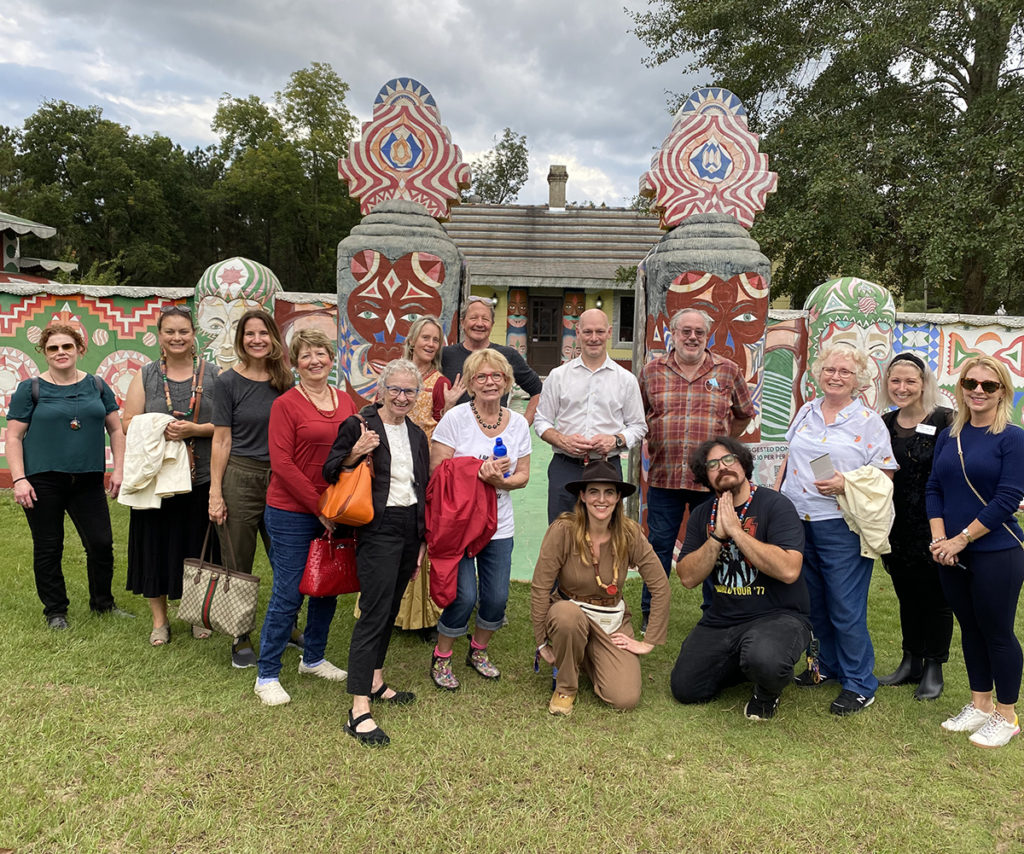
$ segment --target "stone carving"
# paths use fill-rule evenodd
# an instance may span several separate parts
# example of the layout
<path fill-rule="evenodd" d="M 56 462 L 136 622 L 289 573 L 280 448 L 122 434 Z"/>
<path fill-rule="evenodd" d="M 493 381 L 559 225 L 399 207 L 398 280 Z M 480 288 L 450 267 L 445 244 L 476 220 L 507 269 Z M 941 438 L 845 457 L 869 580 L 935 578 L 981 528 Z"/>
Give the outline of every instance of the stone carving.
<path fill-rule="evenodd" d="M 576 326 L 580 316 L 585 308 L 585 293 L 581 291 L 567 291 L 564 297 L 562 323 L 561 358 L 562 363 L 569 361 L 579 355 L 580 349 L 577 344 Z"/>
<path fill-rule="evenodd" d="M 507 331 L 506 344 L 514 349 L 526 358 L 527 352 L 527 338 L 526 331 L 528 304 L 525 290 L 516 288 L 508 291 L 507 318 Z"/>
<path fill-rule="evenodd" d="M 349 195 L 360 199 L 360 210 L 365 217 L 380 203 L 390 200 L 404 200 L 419 203 L 436 219 L 445 220 L 449 217 L 449 205 L 458 202 L 461 190 L 469 187 L 471 178 L 469 166 L 463 163 L 460 148 L 453 144 L 449 130 L 441 124 L 440 113 L 430 92 L 419 82 L 410 78 L 396 78 L 384 84 L 374 101 L 372 119 L 363 124 L 361 138 L 351 141 L 349 157 L 338 161 L 339 178 L 347 182 Z"/>
<path fill-rule="evenodd" d="M 197 343 L 204 358 L 214 361 L 224 370 L 233 367 L 237 360 L 234 348 L 234 338 L 238 320 L 248 310 L 262 308 L 273 316 L 275 296 L 281 289 L 280 283 L 272 271 L 262 264 L 242 257 L 234 257 L 212 264 L 201 276 L 195 290 Z"/>

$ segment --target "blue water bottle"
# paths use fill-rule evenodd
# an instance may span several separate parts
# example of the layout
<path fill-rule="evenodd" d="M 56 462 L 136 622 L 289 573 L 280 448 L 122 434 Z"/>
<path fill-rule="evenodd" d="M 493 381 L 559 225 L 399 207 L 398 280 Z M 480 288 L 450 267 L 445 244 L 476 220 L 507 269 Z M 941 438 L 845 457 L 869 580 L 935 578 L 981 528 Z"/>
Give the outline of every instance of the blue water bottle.
<path fill-rule="evenodd" d="M 499 460 L 507 456 L 507 449 L 504 445 L 501 437 L 497 437 L 495 443 L 492 455 L 494 459 Z M 510 476 L 510 472 L 505 472 L 503 476 L 504 478 L 508 478 Z"/>

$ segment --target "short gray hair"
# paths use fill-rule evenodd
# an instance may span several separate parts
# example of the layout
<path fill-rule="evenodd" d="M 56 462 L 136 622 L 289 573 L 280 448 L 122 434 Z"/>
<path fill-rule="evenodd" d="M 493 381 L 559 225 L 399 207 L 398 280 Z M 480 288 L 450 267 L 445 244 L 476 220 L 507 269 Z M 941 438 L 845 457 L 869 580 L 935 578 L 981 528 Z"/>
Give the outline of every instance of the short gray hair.
<path fill-rule="evenodd" d="M 412 361 L 402 358 L 397 358 L 386 364 L 381 373 L 378 382 L 377 389 L 379 394 L 394 375 L 405 373 L 414 378 L 416 382 L 416 387 L 418 391 L 422 389 L 422 379 L 418 369 Z"/>
<path fill-rule="evenodd" d="M 857 385 L 854 396 L 861 390 L 867 387 L 871 382 L 868 358 L 866 354 L 847 342 L 838 342 L 826 346 L 821 350 L 811 367 L 811 373 L 816 383 L 820 384 L 821 373 L 827 361 L 834 356 L 848 358 L 855 364 Z"/>
<path fill-rule="evenodd" d="M 703 321 L 706 333 L 710 334 L 713 322 L 711 317 L 707 313 L 700 309 L 693 307 L 681 308 L 673 314 L 669 322 L 669 332 L 675 331 L 680 319 L 684 314 L 691 313 L 699 315 Z"/>

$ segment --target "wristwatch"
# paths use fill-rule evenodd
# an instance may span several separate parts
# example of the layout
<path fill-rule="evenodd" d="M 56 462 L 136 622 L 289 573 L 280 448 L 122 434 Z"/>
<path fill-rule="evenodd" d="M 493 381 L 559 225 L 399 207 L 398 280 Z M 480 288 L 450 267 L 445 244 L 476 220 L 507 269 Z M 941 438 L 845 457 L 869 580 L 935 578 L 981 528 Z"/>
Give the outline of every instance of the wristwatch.
<path fill-rule="evenodd" d="M 626 444 L 624 439 L 621 435 L 617 434 L 615 436 L 615 445 L 616 449 L 621 449 L 625 448 Z"/>

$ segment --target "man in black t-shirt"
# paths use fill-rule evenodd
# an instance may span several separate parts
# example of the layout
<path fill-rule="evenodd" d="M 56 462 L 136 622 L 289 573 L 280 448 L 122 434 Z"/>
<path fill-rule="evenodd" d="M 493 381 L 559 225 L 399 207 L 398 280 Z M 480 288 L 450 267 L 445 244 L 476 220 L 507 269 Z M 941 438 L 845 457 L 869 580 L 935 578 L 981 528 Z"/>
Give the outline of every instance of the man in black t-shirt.
<path fill-rule="evenodd" d="M 770 489 L 749 483 L 754 464 L 748 446 L 730 436 L 719 436 L 698 446 L 689 463 L 696 479 L 717 496 L 692 510 L 676 571 L 686 588 L 699 587 L 709 576 L 715 590 L 712 599 L 699 622 L 684 641 L 671 675 L 671 692 L 682 704 L 711 701 L 724 687 L 748 680 L 755 686 L 743 713 L 750 719 L 762 720 L 774 717 L 783 687 L 792 680 L 794 666 L 810 642 L 809 598 L 801 573 L 804 536 L 798 514 L 789 499 Z"/>

